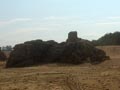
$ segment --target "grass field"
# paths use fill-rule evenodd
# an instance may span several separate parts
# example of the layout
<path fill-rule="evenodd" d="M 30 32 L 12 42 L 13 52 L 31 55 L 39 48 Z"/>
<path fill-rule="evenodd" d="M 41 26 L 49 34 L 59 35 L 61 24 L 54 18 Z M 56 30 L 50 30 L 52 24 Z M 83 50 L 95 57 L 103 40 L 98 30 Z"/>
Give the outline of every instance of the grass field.
<path fill-rule="evenodd" d="M 32 67 L 20 68 L 16 68 L 6 69 L 4 68 L 5 62 L 0 62 L 0 90 L 120 90 L 120 58 L 119 53 L 113 52 L 112 50 L 115 50 L 111 48 L 114 48 L 116 48 L 116 46 L 113 47 L 113 46 L 108 49 L 105 48 L 109 48 L 107 47 L 101 47 L 106 50 L 107 53 L 111 55 L 111 60 L 108 60 L 98 65 L 93 65 L 95 66 L 86 63 L 86 64 L 74 66 L 66 65 L 50 64 Z M 114 53 L 116 53 L 117 59 L 114 55 Z M 111 49 L 111 51 L 109 50 Z M 109 51 L 109 53 L 108 52 L 107 51 Z"/>

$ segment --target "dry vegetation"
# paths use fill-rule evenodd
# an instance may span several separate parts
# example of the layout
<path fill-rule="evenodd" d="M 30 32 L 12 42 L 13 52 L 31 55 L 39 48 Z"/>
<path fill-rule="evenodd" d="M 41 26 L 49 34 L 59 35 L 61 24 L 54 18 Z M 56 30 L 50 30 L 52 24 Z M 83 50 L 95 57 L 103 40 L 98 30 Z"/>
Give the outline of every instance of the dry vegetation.
<path fill-rule="evenodd" d="M 111 60 L 106 61 L 98 65 L 93 65 L 95 66 L 88 64 L 74 66 L 64 65 L 51 64 L 38 66 L 35 67 L 19 68 L 5 69 L 4 66 L 5 63 L 4 62 L 0 62 L 0 90 L 120 90 L 120 57 L 120 53 L 116 53 L 118 49 L 119 48 L 120 50 L 120 47 L 113 47 L 102 47 L 102 49 L 104 49 L 109 52 L 106 52 L 111 55 Z M 115 52 L 117 57 L 118 58 L 116 58 L 114 54 Z M 116 50 L 113 48 L 117 48 Z M 112 50 L 113 50 L 115 51 L 113 52 Z M 100 46 L 99 48 L 101 48 Z M 112 52 L 114 53 L 110 53 Z"/>

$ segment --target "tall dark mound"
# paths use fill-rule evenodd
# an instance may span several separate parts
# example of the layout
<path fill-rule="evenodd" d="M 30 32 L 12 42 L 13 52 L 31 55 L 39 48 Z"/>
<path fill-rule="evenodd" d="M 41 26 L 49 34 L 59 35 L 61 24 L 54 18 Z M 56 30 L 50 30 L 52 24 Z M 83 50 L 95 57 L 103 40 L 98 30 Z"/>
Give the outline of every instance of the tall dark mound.
<path fill-rule="evenodd" d="M 104 51 L 101 50 L 96 48 L 87 40 L 79 39 L 77 36 L 77 32 L 74 31 L 69 33 L 68 38 L 66 42 L 58 43 L 52 40 L 50 41 L 45 41 L 39 40 L 29 41 L 22 44 L 19 44 L 14 47 L 14 49 L 11 54 L 7 62 L 6 67 L 24 67 L 34 65 L 36 65 L 48 63 L 59 63 L 76 64 L 81 64 L 85 62 L 90 62 L 88 63 L 96 64 L 101 62 L 107 59 L 105 58 L 107 57 Z"/>
<path fill-rule="evenodd" d="M 92 43 L 97 46 L 108 45 L 120 45 L 120 32 L 113 32 L 115 33 L 110 33 L 106 34 L 102 37 L 97 40 L 93 40 Z"/>

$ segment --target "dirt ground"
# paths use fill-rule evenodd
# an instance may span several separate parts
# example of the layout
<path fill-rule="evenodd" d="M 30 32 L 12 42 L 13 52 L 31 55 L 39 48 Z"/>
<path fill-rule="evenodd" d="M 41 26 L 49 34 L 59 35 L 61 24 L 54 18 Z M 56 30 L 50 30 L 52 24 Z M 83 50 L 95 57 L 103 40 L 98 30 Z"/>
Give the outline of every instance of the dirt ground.
<path fill-rule="evenodd" d="M 0 62 L 0 90 L 120 90 L 120 57 L 118 52 L 116 56 L 118 57 L 113 57 L 112 50 L 110 54 L 111 56 L 111 60 L 108 60 L 98 65 L 93 65 L 87 64 L 74 66 L 66 65 L 62 65 L 52 64 L 37 66 L 33 67 L 19 68 L 4 69 L 5 62 Z"/>

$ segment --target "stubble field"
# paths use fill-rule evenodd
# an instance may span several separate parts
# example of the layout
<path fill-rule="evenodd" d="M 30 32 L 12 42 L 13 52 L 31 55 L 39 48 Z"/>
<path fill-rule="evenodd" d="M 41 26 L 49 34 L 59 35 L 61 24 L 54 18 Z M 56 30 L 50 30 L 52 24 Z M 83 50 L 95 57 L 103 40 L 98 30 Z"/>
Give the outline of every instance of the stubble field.
<path fill-rule="evenodd" d="M 109 46 L 105 47 L 97 47 L 106 51 L 108 55 L 112 56 L 111 57 L 111 60 L 108 60 L 98 65 L 91 65 L 86 63 L 86 64 L 74 66 L 72 65 L 65 65 L 51 64 L 36 66 L 32 67 L 20 68 L 14 68 L 6 69 L 4 68 L 5 64 L 5 62 L 0 62 L 0 90 L 120 90 L 120 54 L 119 52 L 120 46 Z"/>

